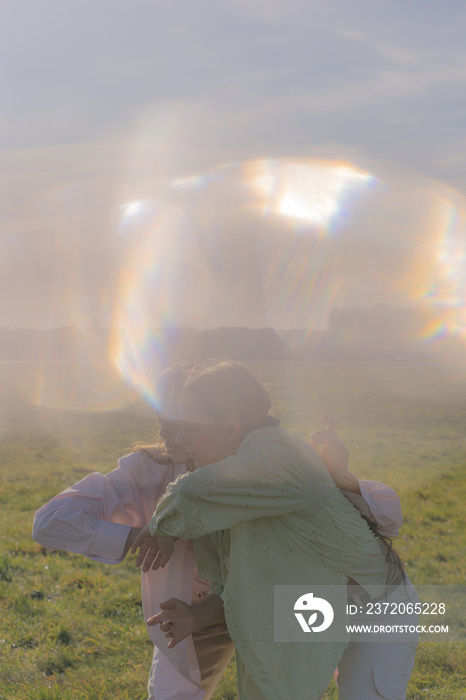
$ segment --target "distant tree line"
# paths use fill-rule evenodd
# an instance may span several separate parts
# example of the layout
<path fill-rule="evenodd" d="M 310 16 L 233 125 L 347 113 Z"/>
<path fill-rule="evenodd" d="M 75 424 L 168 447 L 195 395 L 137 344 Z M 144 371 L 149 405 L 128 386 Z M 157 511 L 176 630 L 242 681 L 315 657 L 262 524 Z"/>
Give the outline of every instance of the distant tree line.
<path fill-rule="evenodd" d="M 197 359 L 207 359 L 211 357 L 250 360 L 284 361 L 289 360 L 316 361 L 356 361 L 376 359 L 393 360 L 423 357 L 427 348 L 422 332 L 427 320 L 415 309 L 395 309 L 380 304 L 368 310 L 352 306 L 331 311 L 328 330 L 295 329 L 279 331 L 269 328 L 253 329 L 242 327 L 224 327 L 202 331 L 191 327 L 171 327 L 151 330 L 151 337 L 163 347 L 163 354 L 169 361 Z M 64 327 L 51 330 L 0 328 L 0 361 L 107 361 L 114 331 L 95 327 L 87 330 L 74 327 Z M 460 350 L 459 345 L 455 345 L 455 352 Z"/>

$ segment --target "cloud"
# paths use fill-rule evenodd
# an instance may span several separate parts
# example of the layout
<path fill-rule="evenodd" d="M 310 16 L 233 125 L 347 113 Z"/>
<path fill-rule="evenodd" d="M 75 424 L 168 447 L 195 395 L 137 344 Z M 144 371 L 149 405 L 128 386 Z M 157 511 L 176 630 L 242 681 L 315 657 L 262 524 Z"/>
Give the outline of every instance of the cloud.
<path fill-rule="evenodd" d="M 431 5 L 419 16 L 420 8 L 391 3 L 359 1 L 348 3 L 269 2 L 219 4 L 208 0 L 176 3 L 128 2 L 120 0 L 87 2 L 23 1 L 9 4 L 1 51 L 6 106 L 3 116 L 3 145 L 19 146 L 85 140 L 101 136 L 107 129 L 132 128 L 147 105 L 217 103 L 223 118 L 222 104 L 243 117 L 254 108 L 273 121 L 277 105 L 288 104 L 287 117 L 299 122 L 311 117 L 327 136 L 326 122 L 329 117 L 334 131 L 344 132 L 349 113 L 356 112 L 359 120 L 369 132 L 374 121 L 382 125 L 392 118 L 386 115 L 387 104 L 395 102 L 398 119 L 408 119 L 417 94 L 429 95 L 434 103 L 439 84 L 445 88 L 464 85 L 465 57 L 454 20 Z M 286 131 L 275 127 L 276 140 L 286 144 Z M 444 106 L 456 101 L 454 95 L 443 94 Z M 294 137 L 306 142 L 303 128 Z M 458 22 L 465 12 L 455 6 Z M 395 141 L 388 128 L 387 139 Z"/>
<path fill-rule="evenodd" d="M 388 183 L 378 211 L 367 206 L 358 228 L 341 234 L 341 299 L 358 300 L 378 281 L 385 259 L 393 266 L 393 273 L 404 275 L 415 250 L 402 236 L 406 220 L 417 219 L 412 231 L 425 223 L 416 193 L 419 181 L 439 180 L 461 190 L 466 185 L 466 136 L 464 132 L 466 65 L 463 30 L 466 11 L 462 3 L 390 2 L 383 0 L 324 1 L 236 0 L 225 4 L 212 0 L 161 2 L 147 0 L 8 0 L 0 33 L 0 76 L 3 92 L 0 128 L 0 245 L 3 266 L 1 324 L 82 322 L 100 313 L 107 321 L 123 256 L 138 241 L 148 220 L 141 216 L 124 227 L 121 207 L 131 201 L 155 202 L 169 181 L 204 174 L 221 163 L 239 163 L 259 158 L 330 159 L 347 162 Z M 232 279 L 217 280 L 216 319 L 225 308 L 236 324 L 240 320 L 254 273 L 247 269 L 244 286 L 234 299 L 227 296 Z M 222 237 L 210 251 L 240 263 L 229 238 Z M 259 289 L 255 288 L 248 320 L 264 318 Z M 389 282 L 385 287 L 384 300 L 404 298 Z M 431 194 L 444 188 L 435 182 L 426 186 Z M 400 182 L 413 201 L 403 200 Z M 56 293 L 68 285 L 74 294 Z M 359 245 L 366 245 L 366 257 L 359 255 Z M 373 229 L 380 231 L 379 240 L 370 237 Z M 14 293 L 14 305 L 4 301 Z"/>

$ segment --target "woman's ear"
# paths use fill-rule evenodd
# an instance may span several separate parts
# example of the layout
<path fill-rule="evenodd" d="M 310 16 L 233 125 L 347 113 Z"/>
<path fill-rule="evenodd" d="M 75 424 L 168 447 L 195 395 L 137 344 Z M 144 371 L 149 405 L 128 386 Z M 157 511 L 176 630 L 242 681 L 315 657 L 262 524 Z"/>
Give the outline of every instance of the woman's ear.
<path fill-rule="evenodd" d="M 231 417 L 227 420 L 226 424 L 227 432 L 228 439 L 233 443 L 243 442 L 242 441 L 244 437 L 243 432 L 243 428 L 241 422 L 236 418 Z"/>

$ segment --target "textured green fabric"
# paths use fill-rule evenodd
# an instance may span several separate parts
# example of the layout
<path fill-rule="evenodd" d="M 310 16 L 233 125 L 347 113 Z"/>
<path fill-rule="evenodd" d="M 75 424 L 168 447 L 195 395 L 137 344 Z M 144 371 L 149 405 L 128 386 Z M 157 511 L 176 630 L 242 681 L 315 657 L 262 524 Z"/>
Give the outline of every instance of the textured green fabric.
<path fill-rule="evenodd" d="M 211 581 L 212 590 L 223 597 L 228 628 L 237 650 L 239 695 L 242 700 L 317 700 L 324 691 L 345 647 L 346 643 L 275 643 L 273 631 L 273 601 L 274 585 L 343 585 L 350 575 L 370 592 L 372 587 L 386 584 L 388 570 L 381 544 L 354 508 L 335 486 L 319 456 L 310 445 L 283 429 L 265 428 L 249 433 L 236 455 L 178 478 L 160 501 L 150 523 L 151 532 L 196 540 L 196 560 L 199 573 Z"/>

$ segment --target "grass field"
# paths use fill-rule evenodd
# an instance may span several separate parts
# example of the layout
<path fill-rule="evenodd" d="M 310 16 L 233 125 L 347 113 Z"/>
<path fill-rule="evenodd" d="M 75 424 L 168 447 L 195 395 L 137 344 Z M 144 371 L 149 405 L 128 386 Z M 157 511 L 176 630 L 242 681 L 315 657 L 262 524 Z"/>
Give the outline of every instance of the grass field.
<path fill-rule="evenodd" d="M 142 618 L 139 575 L 131 558 L 114 568 L 71 554 L 45 551 L 30 538 L 33 512 L 48 499 L 91 471 L 109 472 L 136 440 L 151 440 L 155 430 L 152 408 L 136 398 L 106 366 L 68 365 L 0 364 L 0 490 L 2 546 L 0 556 L 0 699 L 43 700 L 144 699 L 151 652 Z M 360 477 L 382 480 L 395 488 L 403 500 L 404 524 L 397 546 L 414 584 L 464 584 L 465 578 L 466 372 L 464 368 L 395 363 L 388 365 L 345 365 L 265 363 L 250 365 L 268 387 L 283 425 L 307 434 L 322 426 L 321 414 L 331 415 L 351 452 L 351 467 Z M 408 694 L 409 700 L 458 700 L 465 697 L 463 669 L 466 661 L 464 644 L 421 643 Z M 236 699 L 235 671 L 232 665 L 215 694 L 215 700 Z M 336 700 L 336 690 L 332 684 L 325 697 Z"/>

